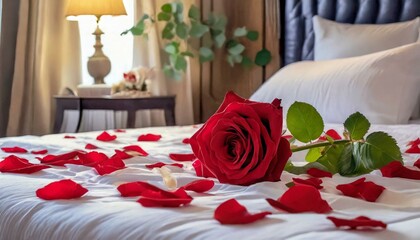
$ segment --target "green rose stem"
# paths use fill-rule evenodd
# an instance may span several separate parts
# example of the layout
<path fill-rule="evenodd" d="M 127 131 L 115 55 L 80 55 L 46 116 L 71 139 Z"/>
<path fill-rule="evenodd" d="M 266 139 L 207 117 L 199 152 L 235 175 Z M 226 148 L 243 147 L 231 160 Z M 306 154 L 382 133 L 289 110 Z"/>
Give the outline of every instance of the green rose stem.
<path fill-rule="evenodd" d="M 322 142 L 310 144 L 298 147 L 292 147 L 291 150 L 293 152 L 297 152 L 309 149 L 323 147 L 333 145 L 337 145 L 349 143 L 352 141 L 350 140 L 346 140 L 347 139 L 343 140 L 338 140 L 331 142 L 325 141 L 327 142 Z"/>

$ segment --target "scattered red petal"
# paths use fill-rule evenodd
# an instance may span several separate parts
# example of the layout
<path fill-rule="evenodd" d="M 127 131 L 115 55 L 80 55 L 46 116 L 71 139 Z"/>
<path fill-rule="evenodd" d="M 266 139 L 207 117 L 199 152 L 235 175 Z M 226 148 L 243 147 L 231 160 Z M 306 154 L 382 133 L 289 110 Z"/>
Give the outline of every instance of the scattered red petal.
<path fill-rule="evenodd" d="M 419 145 L 411 145 L 411 147 L 406 150 L 405 153 L 418 154 L 420 154 L 420 149 Z"/>
<path fill-rule="evenodd" d="M 420 138 L 418 138 L 414 140 L 409 142 L 407 145 L 408 146 L 416 145 L 420 145 Z"/>
<path fill-rule="evenodd" d="M 193 191 L 198 193 L 202 193 L 208 191 L 214 187 L 214 182 L 213 180 L 201 179 L 189 183 L 189 184 L 183 186 L 182 188 L 183 188 L 188 191 Z"/>
<path fill-rule="evenodd" d="M 186 144 L 190 144 L 190 138 L 187 138 L 183 139 L 182 143 Z"/>
<path fill-rule="evenodd" d="M 374 228 L 382 228 L 384 229 L 388 226 L 384 222 L 376 220 L 374 220 L 364 216 L 360 216 L 353 219 L 343 219 L 330 216 L 328 216 L 327 219 L 331 220 L 337 228 L 342 227 L 347 227 L 351 229 L 357 229 L 361 228 L 364 229 L 369 228 L 367 229 Z"/>
<path fill-rule="evenodd" d="M 420 168 L 420 157 L 414 164 L 415 167 Z"/>
<path fill-rule="evenodd" d="M 88 144 L 90 143 L 86 144 L 85 149 L 91 150 L 98 149 L 98 147 L 92 144 Z"/>
<path fill-rule="evenodd" d="M 370 181 L 364 181 L 367 179 L 363 177 L 355 181 L 348 184 L 341 184 L 336 186 L 336 189 L 340 191 L 346 196 L 357 198 L 360 198 L 370 202 L 375 202 L 385 189 L 384 187 L 376 184 Z"/>
<path fill-rule="evenodd" d="M 318 141 L 327 141 L 327 137 L 325 136 L 327 135 L 331 137 L 331 138 L 335 140 L 339 140 L 343 138 L 333 129 L 329 129 L 326 133 L 326 135 L 319 137 Z"/>
<path fill-rule="evenodd" d="M 271 199 L 266 199 L 271 206 L 277 209 L 283 210 L 292 213 L 312 212 L 321 213 L 329 213 L 332 209 L 326 201 L 322 199 L 320 193 L 315 187 L 307 185 L 298 184 L 291 187 L 277 200 Z"/>
<path fill-rule="evenodd" d="M 184 189 L 180 188 L 174 192 L 170 192 L 162 190 L 158 191 L 149 190 L 142 192 L 141 196 L 138 201 L 142 206 L 147 207 L 178 207 L 182 206 L 187 205 L 194 199 L 186 193 Z"/>
<path fill-rule="evenodd" d="M 214 218 L 222 224 L 248 224 L 264 218 L 271 213 L 266 211 L 254 214 L 250 214 L 246 208 L 242 205 L 238 203 L 236 199 L 231 199 L 224 202 L 217 207 L 214 213 Z"/>
<path fill-rule="evenodd" d="M 103 153 L 98 152 L 94 151 L 89 152 L 84 154 L 79 154 L 80 164 L 87 166 L 93 166 L 100 163 L 105 161 L 109 159 L 108 156 Z"/>
<path fill-rule="evenodd" d="M 151 169 L 156 168 L 160 168 L 164 166 L 172 166 L 176 167 L 183 168 L 183 164 L 178 163 L 168 164 L 161 162 L 157 162 L 157 163 L 145 165 L 147 168 Z"/>
<path fill-rule="evenodd" d="M 37 197 L 38 197 L 45 200 L 68 199 L 72 199 L 79 198 L 89 191 L 88 190 L 80 185 L 71 180 L 67 179 L 58 181 L 49 184 L 44 187 L 37 190 L 36 193 Z"/>
<path fill-rule="evenodd" d="M 131 155 L 123 151 L 119 150 L 115 150 L 114 149 L 115 153 L 111 158 L 117 157 L 123 160 L 132 158 L 134 156 L 132 155 Z"/>
<path fill-rule="evenodd" d="M 296 185 L 300 184 L 312 186 L 318 189 L 323 189 L 323 186 L 321 185 L 323 181 L 321 179 L 317 178 L 310 178 L 306 179 L 296 178 L 292 178 L 294 184 Z"/>
<path fill-rule="evenodd" d="M 64 138 L 65 139 L 76 139 L 76 137 L 74 136 L 69 135 L 65 135 Z"/>
<path fill-rule="evenodd" d="M 115 171 L 126 168 L 125 167 L 125 165 L 121 158 L 115 157 L 114 158 L 110 158 L 95 165 L 94 167 L 98 173 L 99 175 L 103 175 L 112 173 Z"/>
<path fill-rule="evenodd" d="M 188 154 L 184 154 L 170 153 L 169 156 L 172 160 L 177 161 L 192 161 L 196 159 L 195 155 L 192 153 Z"/>
<path fill-rule="evenodd" d="M 34 151 L 31 151 L 31 154 L 37 155 L 41 155 L 49 153 L 48 152 L 48 150 L 46 149 L 42 150 Z"/>
<path fill-rule="evenodd" d="M 76 164 L 79 162 L 78 161 L 74 159 L 83 153 L 79 151 L 73 151 L 71 152 L 70 152 L 58 155 L 47 155 L 42 158 L 37 158 L 41 161 L 39 162 L 50 165 L 59 166 L 64 166 L 64 164 L 68 164 L 73 163 L 71 164 Z"/>
<path fill-rule="evenodd" d="M 13 147 L 4 147 L 0 148 L 3 149 L 1 150 L 7 153 L 25 153 L 29 152 L 25 149 L 17 146 Z"/>
<path fill-rule="evenodd" d="M 161 189 L 157 187 L 146 182 L 138 181 L 136 182 L 132 182 L 119 185 L 117 189 L 121 194 L 122 197 L 128 197 L 141 196 L 141 194 L 145 191 L 149 190 L 153 191 L 157 191 L 157 192 L 161 191 Z"/>
<path fill-rule="evenodd" d="M 111 135 L 105 131 L 103 132 L 99 135 L 98 135 L 96 139 L 100 141 L 109 142 L 109 141 L 113 141 L 118 137 L 115 135 Z"/>
<path fill-rule="evenodd" d="M 126 151 L 131 151 L 139 153 L 142 156 L 148 156 L 149 154 L 139 146 L 137 145 L 129 145 L 131 146 L 127 146 L 123 148 Z"/>
<path fill-rule="evenodd" d="M 294 137 L 291 135 L 283 135 L 282 137 L 288 140 L 289 141 Z"/>
<path fill-rule="evenodd" d="M 381 172 L 384 177 L 390 177 L 388 178 L 398 177 L 402 178 L 420 180 L 420 171 L 413 170 L 406 167 L 402 165 L 402 163 L 398 161 L 393 161 L 380 169 Z"/>
<path fill-rule="evenodd" d="M 161 135 L 151 134 L 143 134 L 138 137 L 138 141 L 159 141 L 162 137 Z"/>
<path fill-rule="evenodd" d="M 329 172 L 315 168 L 311 168 L 307 170 L 307 174 L 308 174 L 313 177 L 317 178 L 321 178 L 325 177 L 332 178 L 332 174 Z"/>
<path fill-rule="evenodd" d="M 27 174 L 31 174 L 39 171 L 43 169 L 49 168 L 49 166 L 38 164 L 33 164 L 28 161 L 28 160 L 12 155 L 10 155 L 0 162 L 0 172 L 18 173 Z"/>
<path fill-rule="evenodd" d="M 123 129 L 115 129 L 114 131 L 118 133 L 124 133 L 127 131 Z"/>
<path fill-rule="evenodd" d="M 208 178 L 209 177 L 216 178 L 213 173 L 206 168 L 199 159 L 196 159 L 192 164 L 192 165 L 194 168 L 197 176 L 202 177 Z"/>

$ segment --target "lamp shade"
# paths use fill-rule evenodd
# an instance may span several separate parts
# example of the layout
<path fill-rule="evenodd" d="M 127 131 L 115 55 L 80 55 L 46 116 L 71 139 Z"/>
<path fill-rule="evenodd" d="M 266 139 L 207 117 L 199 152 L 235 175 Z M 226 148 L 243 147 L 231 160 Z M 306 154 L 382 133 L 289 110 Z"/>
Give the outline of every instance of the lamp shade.
<path fill-rule="evenodd" d="M 127 15 L 124 5 L 122 0 L 70 0 L 67 8 L 66 15 L 67 16 L 91 15 L 97 16 L 110 15 Z"/>

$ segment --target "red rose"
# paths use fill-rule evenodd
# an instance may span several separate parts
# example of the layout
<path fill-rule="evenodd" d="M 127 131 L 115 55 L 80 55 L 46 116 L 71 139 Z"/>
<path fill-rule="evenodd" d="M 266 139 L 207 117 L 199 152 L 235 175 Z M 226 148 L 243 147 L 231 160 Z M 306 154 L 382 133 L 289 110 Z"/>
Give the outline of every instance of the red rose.
<path fill-rule="evenodd" d="M 271 104 L 267 103 L 261 103 L 243 99 L 232 92 L 228 92 L 222 104 L 214 115 L 208 119 L 206 123 L 191 137 L 190 142 L 194 153 L 202 162 L 203 166 L 216 176 L 220 182 L 241 185 L 248 185 L 263 181 L 279 181 L 282 172 L 288 159 L 291 155 L 290 146 L 288 140 L 282 137 L 282 126 L 283 118 L 282 109 L 280 106 L 280 100 L 276 99 Z"/>

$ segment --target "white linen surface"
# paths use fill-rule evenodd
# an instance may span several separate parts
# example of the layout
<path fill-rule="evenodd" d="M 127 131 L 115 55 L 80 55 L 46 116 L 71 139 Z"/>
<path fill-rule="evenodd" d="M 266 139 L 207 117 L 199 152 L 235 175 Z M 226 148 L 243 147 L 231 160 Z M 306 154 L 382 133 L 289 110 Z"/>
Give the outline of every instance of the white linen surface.
<path fill-rule="evenodd" d="M 186 239 L 357 239 L 419 239 L 420 213 L 420 181 L 395 178 L 383 178 L 378 170 L 366 175 L 367 179 L 387 188 L 375 204 L 341 195 L 334 187 L 338 184 L 351 182 L 358 178 L 348 178 L 334 175 L 332 179 L 324 178 L 324 189 L 321 194 L 334 210 L 330 215 L 346 218 L 351 218 L 362 215 L 388 223 L 388 229 L 384 231 L 353 231 L 336 229 L 332 223 L 326 219 L 327 214 L 290 214 L 273 209 L 264 199 L 269 198 L 279 198 L 287 189 L 286 185 L 295 175 L 284 172 L 280 182 L 265 182 L 246 187 L 216 183 L 213 189 L 203 194 L 193 193 L 194 200 L 189 206 L 178 208 L 145 208 L 136 202 L 137 198 L 121 198 L 116 187 L 122 183 L 134 181 L 146 181 L 163 188 L 162 178 L 144 165 L 161 161 L 169 163 L 174 162 L 168 158 L 168 153 L 191 153 L 190 146 L 182 143 L 182 139 L 191 136 L 198 128 L 190 126 L 183 127 L 151 128 L 129 130 L 125 133 L 117 133 L 118 139 L 113 143 L 105 143 L 96 141 L 97 132 L 74 134 L 77 139 L 63 139 L 64 134 L 50 135 L 39 137 L 29 136 L 0 139 L 0 147 L 19 145 L 29 150 L 49 149 L 49 154 L 63 153 L 75 149 L 83 149 L 87 142 L 102 147 L 101 151 L 109 155 L 126 145 L 139 144 L 151 155 L 147 157 L 136 157 L 125 161 L 127 168 L 101 177 L 92 168 L 67 164 L 67 168 L 52 168 L 30 175 L 22 174 L 0 173 L 0 239 Z M 266 218 L 250 225 L 220 225 L 213 217 L 214 210 L 219 204 L 231 198 L 235 198 L 251 212 L 268 211 L 274 212 Z M 88 193 L 80 199 L 70 200 L 46 201 L 35 197 L 35 191 L 51 182 L 66 178 L 72 179 L 88 189 Z M 402 150 L 406 149 L 407 142 L 420 136 L 420 125 L 374 125 L 370 131 L 385 130 L 396 138 Z M 189 163 L 184 169 L 170 167 L 180 186 L 198 179 Z M 163 138 L 158 142 L 136 142 L 137 137 L 143 133 L 151 133 L 162 134 Z M 404 154 L 405 164 L 410 166 L 420 155 L 416 154 Z M 30 154 L 18 154 L 32 162 L 39 162 Z M 301 162 L 303 154 L 294 154 L 293 162 Z M 341 132 L 341 125 L 327 125 L 326 129 L 333 127 Z M 0 153 L 1 158 L 9 154 Z"/>

